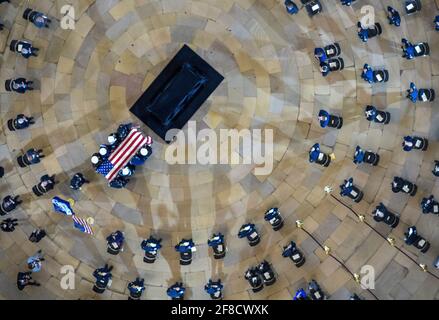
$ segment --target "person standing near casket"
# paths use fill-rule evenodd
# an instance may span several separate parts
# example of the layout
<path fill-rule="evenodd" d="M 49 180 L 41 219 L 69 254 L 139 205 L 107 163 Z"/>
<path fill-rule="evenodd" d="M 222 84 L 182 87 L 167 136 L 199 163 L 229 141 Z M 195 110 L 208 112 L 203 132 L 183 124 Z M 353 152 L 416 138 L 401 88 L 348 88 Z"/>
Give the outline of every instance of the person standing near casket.
<path fill-rule="evenodd" d="M 142 147 L 130 161 L 129 164 L 133 165 L 134 166 L 139 166 L 143 165 L 146 161 L 151 155 L 152 153 L 152 148 L 148 145 L 146 145 Z"/>

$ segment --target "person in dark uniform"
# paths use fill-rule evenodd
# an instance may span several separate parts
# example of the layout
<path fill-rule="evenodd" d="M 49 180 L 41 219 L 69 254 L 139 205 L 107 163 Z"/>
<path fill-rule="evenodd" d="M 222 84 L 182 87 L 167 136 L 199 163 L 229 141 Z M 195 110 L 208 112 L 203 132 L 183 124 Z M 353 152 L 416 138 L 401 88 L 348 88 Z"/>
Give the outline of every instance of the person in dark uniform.
<path fill-rule="evenodd" d="M 34 47 L 33 47 L 31 43 L 24 40 L 12 40 L 10 46 L 11 51 L 19 53 L 25 58 L 28 59 L 32 56 L 37 57 L 39 49 Z"/>
<path fill-rule="evenodd" d="M 129 181 L 130 180 L 122 177 L 116 177 L 116 178 L 112 180 L 109 184 L 109 185 L 111 188 L 120 189 L 124 188 L 128 183 Z"/>
<path fill-rule="evenodd" d="M 439 15 L 437 15 L 434 20 L 435 28 L 436 31 L 439 31 Z"/>
<path fill-rule="evenodd" d="M 4 232 L 13 232 L 18 224 L 18 219 L 11 219 L 10 218 L 3 220 L 0 224 L 0 229 Z"/>
<path fill-rule="evenodd" d="M 118 134 L 116 133 L 111 133 L 107 138 L 107 140 L 109 144 L 111 151 L 117 148 L 117 147 L 120 143 L 123 140 L 120 140 Z"/>
<path fill-rule="evenodd" d="M 36 150 L 34 148 L 30 148 L 32 149 L 27 150 L 25 154 L 22 156 L 17 157 L 17 161 L 20 167 L 25 167 L 36 164 L 40 163 L 41 161 L 40 159 L 45 157 L 46 156 L 42 153 L 43 151 L 42 149 Z"/>
<path fill-rule="evenodd" d="M 192 239 L 183 239 L 175 246 L 175 250 L 180 253 L 180 264 L 183 265 L 187 265 L 191 264 L 192 260 L 192 252 L 194 252 L 195 244 Z"/>
<path fill-rule="evenodd" d="M 162 247 L 161 243 L 162 239 L 157 239 L 152 236 L 149 237 L 149 238 L 142 241 L 141 245 L 142 251 L 143 249 L 145 253 L 144 256 L 144 262 L 149 263 L 154 263 L 157 258 L 158 252 L 161 248 Z"/>
<path fill-rule="evenodd" d="M 24 78 L 16 78 L 18 79 L 14 79 L 6 80 L 5 87 L 7 92 L 8 91 L 13 91 L 17 93 L 23 94 L 27 91 L 31 91 L 34 90 L 33 85 L 33 81 L 29 81 Z"/>
<path fill-rule="evenodd" d="M 130 161 L 129 164 L 133 165 L 134 166 L 138 166 L 143 165 L 146 161 L 151 155 L 152 153 L 152 148 L 148 145 L 146 145 L 142 147 Z"/>
<path fill-rule="evenodd" d="M 29 21 L 34 24 L 37 28 L 49 28 L 52 21 L 44 14 L 40 12 L 33 10 L 29 8 L 24 11 L 23 17 L 24 19 Z"/>
<path fill-rule="evenodd" d="M 224 297 L 223 296 L 222 292 L 223 286 L 220 279 L 217 279 L 219 280 L 215 282 L 211 280 L 213 279 L 209 279 L 209 281 L 205 286 L 204 288 L 207 294 L 208 293 L 209 294 L 212 300 L 220 300 Z"/>
<path fill-rule="evenodd" d="M 328 127 L 336 128 L 337 129 L 341 129 L 343 124 L 343 118 L 341 117 L 329 114 L 326 110 L 321 109 L 319 112 L 318 117 L 319 122 L 321 127 L 323 128 Z"/>
<path fill-rule="evenodd" d="M 221 233 L 216 234 L 214 233 L 212 237 L 208 240 L 208 246 L 212 248 L 213 250 L 215 260 L 216 259 L 221 259 L 225 257 L 226 253 L 226 248 L 225 244 L 224 235 Z"/>
<path fill-rule="evenodd" d="M 373 69 L 367 64 L 366 63 L 363 67 L 363 72 L 362 70 L 361 78 L 368 82 L 369 83 L 373 83 L 374 81 L 373 73 Z"/>
<path fill-rule="evenodd" d="M 431 196 L 427 198 L 423 198 L 421 202 L 421 206 L 422 212 L 423 214 L 427 214 L 430 213 L 438 215 L 439 213 L 439 203 L 435 200 L 433 195 L 431 195 Z"/>
<path fill-rule="evenodd" d="M 123 246 L 125 238 L 124 239 L 124 234 L 120 231 L 115 231 L 110 235 L 106 238 L 107 244 L 107 252 L 111 254 L 116 255 L 120 252 L 123 251 Z"/>
<path fill-rule="evenodd" d="M 238 235 L 239 239 L 246 238 L 247 238 L 248 241 L 250 246 L 256 246 L 260 241 L 260 236 L 258 232 L 257 231 L 255 224 L 249 223 L 247 224 L 243 224 L 240 229 Z"/>
<path fill-rule="evenodd" d="M 407 98 L 408 98 L 414 103 L 416 103 L 418 99 L 419 92 L 415 84 L 416 83 L 411 82 L 410 84 L 410 88 L 407 91 Z"/>
<path fill-rule="evenodd" d="M 19 114 L 15 119 L 12 119 L 8 120 L 8 127 L 10 131 L 20 130 L 28 128 L 30 125 L 35 124 L 34 118 L 32 117 L 28 117 L 23 114 Z"/>
<path fill-rule="evenodd" d="M 410 60 L 415 58 L 415 46 L 405 38 L 402 38 L 401 43 L 402 41 L 402 45 L 401 47 L 403 51 L 403 55 L 402 57 L 407 59 Z"/>
<path fill-rule="evenodd" d="M 102 268 L 96 269 L 93 273 L 94 278 L 95 277 L 96 281 L 94 286 L 93 289 L 96 293 L 103 293 L 112 279 L 112 275 L 111 272 L 113 268 L 113 266 L 109 266 L 108 264 L 104 264 L 106 265 Z"/>
<path fill-rule="evenodd" d="M 409 152 L 413 150 L 414 149 L 425 151 L 428 149 L 428 139 L 415 136 L 405 136 L 403 139 L 403 144 L 402 142 L 403 149 L 404 151 Z"/>
<path fill-rule="evenodd" d="M 347 6 L 351 6 L 352 3 L 356 1 L 357 0 L 341 0 L 341 4 Z"/>
<path fill-rule="evenodd" d="M 120 142 L 124 140 L 128 135 L 133 127 L 133 124 L 131 123 L 127 123 L 129 124 L 123 124 L 119 125 L 118 129 L 116 134 L 117 134 L 118 139 Z"/>
<path fill-rule="evenodd" d="M 322 76 L 326 77 L 330 72 L 331 71 L 330 68 L 329 64 L 326 62 L 322 63 L 320 63 L 320 71 L 322 74 Z"/>
<path fill-rule="evenodd" d="M 95 169 L 99 167 L 102 163 L 103 162 L 103 158 L 102 158 L 101 154 L 97 153 L 94 153 L 91 158 L 91 162 L 92 164 Z"/>
<path fill-rule="evenodd" d="M 40 286 L 41 284 L 33 280 L 31 274 L 32 276 L 32 272 L 18 272 L 17 277 L 17 286 L 20 291 L 21 291 L 27 286 Z"/>
<path fill-rule="evenodd" d="M 299 9 L 297 5 L 291 0 L 285 0 L 284 5 L 285 3 L 286 10 L 289 14 L 294 15 L 292 14 L 297 14 L 299 11 Z"/>
<path fill-rule="evenodd" d="M 401 20 L 399 12 L 390 6 L 388 6 L 387 9 L 387 14 L 388 20 L 390 25 L 394 25 L 397 27 L 399 27 L 401 23 Z"/>
<path fill-rule="evenodd" d="M 385 207 L 383 203 L 380 203 L 376 208 L 373 213 L 373 219 L 378 222 L 383 222 L 390 226 L 392 228 L 396 228 L 399 223 L 399 217 L 395 214 L 391 212 Z"/>
<path fill-rule="evenodd" d="M 47 175 L 43 175 L 40 179 L 40 183 L 34 186 L 32 189 L 35 195 L 39 197 L 45 194 L 54 189 L 55 184 L 59 183 L 55 180 L 55 175 L 50 176 L 46 174 Z"/>
<path fill-rule="evenodd" d="M 144 283 L 144 279 L 137 277 L 135 281 L 131 282 L 128 284 L 128 288 L 130 295 L 129 300 L 139 300 L 145 289 Z"/>
<path fill-rule="evenodd" d="M 21 196 L 15 196 L 15 197 L 8 195 L 3 200 L 1 205 L 0 206 L 0 215 L 3 216 L 10 213 L 11 212 L 17 208 L 17 206 L 23 202 L 18 198 Z"/>
<path fill-rule="evenodd" d="M 393 192 L 396 193 L 402 192 L 410 195 L 411 196 L 415 196 L 418 188 L 416 184 L 412 183 L 409 181 L 397 176 L 395 176 L 393 181 L 392 182 L 391 187 Z"/>
<path fill-rule="evenodd" d="M 357 24 L 357 32 L 359 37 L 363 42 L 367 42 L 369 37 L 368 34 L 368 29 L 363 27 L 360 21 Z"/>
<path fill-rule="evenodd" d="M 87 181 L 82 173 L 76 173 L 73 177 L 70 182 L 70 187 L 74 190 L 81 190 L 82 186 L 85 184 L 91 183 L 88 180 Z"/>
<path fill-rule="evenodd" d="M 407 245 L 412 245 L 418 249 L 423 253 L 425 253 L 429 250 L 430 246 L 430 243 L 424 238 L 417 233 L 417 230 L 415 226 L 411 226 L 413 227 L 409 227 L 406 233 L 404 233 L 405 237 L 404 240 Z"/>
<path fill-rule="evenodd" d="M 3 177 L 5 173 L 5 169 L 4 168 L 0 166 L 0 178 L 4 178 Z"/>
<path fill-rule="evenodd" d="M 128 178 L 134 175 L 135 171 L 135 166 L 131 164 L 129 164 L 123 168 L 119 171 L 119 176 L 124 178 Z"/>
<path fill-rule="evenodd" d="M 173 300 L 184 300 L 185 288 L 181 282 L 176 282 L 176 283 L 167 289 L 167 295 Z"/>
<path fill-rule="evenodd" d="M 30 241 L 34 243 L 37 243 L 41 241 L 46 235 L 46 231 L 43 229 L 37 229 L 33 231 L 29 238 L 29 242 Z"/>
<path fill-rule="evenodd" d="M 437 177 L 439 177 L 439 161 L 435 160 L 435 164 L 434 168 L 432 172 L 434 176 L 435 175 Z"/>

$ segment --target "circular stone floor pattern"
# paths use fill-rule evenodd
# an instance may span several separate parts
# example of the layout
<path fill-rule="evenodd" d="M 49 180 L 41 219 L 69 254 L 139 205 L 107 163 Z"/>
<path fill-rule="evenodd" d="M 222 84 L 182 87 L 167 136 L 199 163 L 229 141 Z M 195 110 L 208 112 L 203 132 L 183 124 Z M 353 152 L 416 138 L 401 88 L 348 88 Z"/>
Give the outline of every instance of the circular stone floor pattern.
<path fill-rule="evenodd" d="M 355 292 L 366 299 L 372 299 L 336 261 L 325 254 L 315 242 L 295 225 L 295 220 L 302 220 L 306 229 L 324 244 L 355 273 L 364 265 L 374 266 L 376 279 L 374 294 L 380 299 L 438 299 L 438 281 L 372 231 L 343 206 L 324 193 L 325 185 L 333 185 L 335 196 L 343 179 L 352 176 L 365 195 L 360 205 L 343 200 L 387 237 L 389 228 L 370 219 L 372 211 L 380 201 L 402 217 L 399 226 L 391 233 L 399 246 L 419 263 L 425 263 L 432 273 L 439 274 L 432 266 L 439 248 L 439 220 L 437 216 L 422 214 L 419 205 L 422 197 L 432 194 L 439 198 L 438 180 L 431 174 L 434 160 L 439 158 L 438 102 L 413 105 L 404 96 L 411 80 L 421 87 L 433 87 L 439 93 L 439 33 L 433 30 L 433 19 L 439 2 L 424 0 L 422 12 L 403 17 L 400 29 L 387 24 L 385 8 L 389 3 L 403 13 L 402 1 L 360 1 L 349 8 L 334 0 L 324 1 L 324 12 L 311 19 L 303 8 L 296 16 L 287 15 L 282 0 L 72 0 L 76 10 L 76 30 L 63 30 L 55 20 L 51 29 L 39 30 L 21 18 L 26 1 L 13 0 L 0 6 L 0 17 L 6 27 L 0 34 L 1 67 L 0 82 L 21 75 L 36 82 L 36 90 L 19 96 L 0 89 L 0 104 L 3 127 L 0 137 L 1 164 L 7 170 L 1 184 L 1 196 L 20 194 L 25 202 L 10 216 L 24 220 L 14 233 L 0 233 L 0 299 L 127 299 L 127 283 L 139 276 L 145 278 L 146 290 L 142 299 L 166 299 L 166 287 L 180 280 L 188 287 L 186 299 L 209 299 L 203 288 L 209 278 L 223 279 L 225 299 L 291 299 L 297 289 L 314 278 L 332 299 L 345 299 Z M 141 129 L 155 138 L 153 157 L 138 171 L 126 190 L 113 190 L 90 168 L 90 156 L 120 122 L 138 121 L 128 110 L 185 42 L 225 77 L 224 81 L 194 117 L 199 128 L 274 128 L 274 171 L 268 176 L 254 176 L 251 166 L 168 165 L 164 160 L 165 146 L 145 125 Z M 53 212 L 49 200 L 56 195 L 76 199 L 75 212 L 95 218 L 94 237 L 79 233 L 65 217 Z M 313 49 L 334 42 L 340 43 L 346 68 L 323 79 L 314 62 Z M 243 276 L 245 269 L 264 260 L 271 261 L 278 276 L 276 284 L 254 295 Z M 383 25 L 383 35 L 364 44 L 357 38 L 356 27 L 362 4 L 374 6 L 377 21 Z M 33 277 L 43 285 L 18 291 L 15 284 L 17 272 L 26 270 L 26 258 L 41 248 L 47 254 L 42 270 Z M 107 262 L 114 265 L 112 287 L 102 295 L 93 294 L 93 270 Z M 432 55 L 408 61 L 401 58 L 400 41 L 403 36 L 414 42 L 428 41 Z M 155 265 L 144 264 L 140 241 L 151 234 L 163 237 L 163 249 Z M 372 87 L 359 78 L 365 61 L 374 66 L 385 66 L 390 72 L 390 82 Z M 183 237 L 193 237 L 198 249 L 191 266 L 180 266 L 174 247 Z M 432 245 L 427 255 L 403 244 L 404 231 L 413 224 Z M 316 114 L 323 107 L 344 116 L 345 125 L 341 130 L 322 130 L 317 123 Z M 9 51 L 10 40 L 22 38 L 30 40 L 40 49 L 39 57 L 26 60 Z M 308 150 L 317 141 L 325 151 L 334 151 L 336 159 L 328 169 L 308 163 Z M 353 165 L 352 157 L 357 144 L 380 153 L 381 161 L 378 167 Z M 219 231 L 225 234 L 229 250 L 224 260 L 215 261 L 207 245 L 208 236 Z M 367 123 L 362 110 L 369 103 L 392 113 L 392 122 L 385 126 Z M 16 157 L 30 147 L 42 148 L 47 156 L 40 164 L 24 169 L 18 167 Z M 417 183 L 419 191 L 415 198 L 392 193 L 390 183 L 396 174 Z M 36 198 L 30 189 L 46 173 L 57 175 L 60 184 L 46 197 Z M 308 258 L 306 264 L 299 269 L 281 255 L 282 247 L 293 239 Z M 430 138 L 428 152 L 402 152 L 402 136 L 416 134 Z M 254 248 L 236 237 L 240 226 L 253 221 L 261 232 L 262 242 Z M 105 237 L 115 230 L 123 231 L 127 239 L 124 252 L 115 257 L 107 254 Z M 36 117 L 36 124 L 27 130 L 9 132 L 5 122 L 20 112 Z M 263 219 L 264 211 L 277 205 L 285 219 L 285 227 L 277 233 Z M 62 1 L 40 0 L 31 2 L 30 6 L 59 19 Z M 76 269 L 75 290 L 62 290 L 60 268 L 67 263 Z M 92 182 L 79 191 L 69 189 L 69 178 L 81 170 Z M 49 235 L 36 245 L 26 239 L 35 227 L 45 228 Z"/>

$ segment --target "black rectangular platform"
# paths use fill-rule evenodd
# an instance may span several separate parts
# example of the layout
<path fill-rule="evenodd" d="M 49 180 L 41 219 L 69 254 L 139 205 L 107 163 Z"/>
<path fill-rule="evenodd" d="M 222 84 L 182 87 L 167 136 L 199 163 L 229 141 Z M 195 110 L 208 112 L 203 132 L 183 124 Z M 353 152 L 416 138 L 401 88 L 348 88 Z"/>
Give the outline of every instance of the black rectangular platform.
<path fill-rule="evenodd" d="M 190 48 L 185 44 L 133 106 L 130 111 L 159 136 L 169 144 L 172 140 L 166 141 L 166 133 L 171 129 L 182 129 L 194 114 L 221 83 L 225 78 L 220 74 Z"/>

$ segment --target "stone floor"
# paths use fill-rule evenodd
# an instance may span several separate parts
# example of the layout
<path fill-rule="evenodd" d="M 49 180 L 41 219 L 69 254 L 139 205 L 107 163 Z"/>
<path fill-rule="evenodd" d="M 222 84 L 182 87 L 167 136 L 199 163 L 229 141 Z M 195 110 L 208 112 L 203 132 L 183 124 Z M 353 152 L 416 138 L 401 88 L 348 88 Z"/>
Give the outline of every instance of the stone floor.
<path fill-rule="evenodd" d="M 366 264 L 375 266 L 376 280 L 375 295 L 380 299 L 439 299 L 439 282 L 356 219 L 349 211 L 324 193 L 323 187 L 331 184 L 336 191 L 342 179 L 352 176 L 365 193 L 364 202 L 351 206 L 375 226 L 370 214 L 377 203 L 382 202 L 401 215 L 401 223 L 392 233 L 397 245 L 438 276 L 431 263 L 439 253 L 439 218 L 421 214 L 419 204 L 422 197 L 432 194 L 439 198 L 439 183 L 431 173 L 434 159 L 439 159 L 438 104 L 410 104 L 404 95 L 410 81 L 439 90 L 439 33 L 434 31 L 432 21 L 438 10 L 439 1 L 423 0 L 423 11 L 411 16 L 403 15 L 400 29 L 387 25 L 384 9 L 390 3 L 402 13 L 402 1 L 359 0 L 351 7 L 343 7 L 338 0 L 323 0 L 324 12 L 310 20 L 304 9 L 294 16 L 288 15 L 281 0 L 71 0 L 76 10 L 76 30 L 62 30 L 59 25 L 61 0 L 33 0 L 30 5 L 55 17 L 52 29 L 38 30 L 20 17 L 28 1 L 14 0 L 0 5 L 0 19 L 7 26 L 0 34 L 1 67 L 0 83 L 11 77 L 24 76 L 36 80 L 37 90 L 21 96 L 0 91 L 0 110 L 4 126 L 0 136 L 0 163 L 7 170 L 1 184 L 1 196 L 20 194 L 26 200 L 11 216 L 24 220 L 14 233 L 0 233 L 0 299 L 127 299 L 127 283 L 139 275 L 145 278 L 146 290 L 143 299 L 166 299 L 166 287 L 180 279 L 188 288 L 187 299 L 208 299 L 202 288 L 210 277 L 223 279 L 225 299 L 291 299 L 297 289 L 314 277 L 333 299 L 346 299 L 353 291 L 366 299 L 373 299 L 332 258 L 325 255 L 315 242 L 294 225 L 297 218 L 356 274 Z M 195 116 L 199 128 L 274 128 L 275 169 L 269 176 L 254 176 L 251 166 L 168 165 L 164 160 L 165 146 L 146 126 L 141 128 L 155 138 L 153 156 L 124 191 L 108 189 L 103 178 L 93 173 L 89 157 L 120 122 L 137 121 L 128 111 L 131 106 L 185 42 L 225 76 L 225 80 Z M 56 195 L 76 199 L 75 211 L 82 216 L 95 218 L 94 237 L 76 232 L 69 221 L 52 210 L 49 199 Z M 334 41 L 341 43 L 346 69 L 323 79 L 314 62 L 313 49 Z M 251 293 L 242 273 L 263 259 L 272 263 L 280 281 L 257 294 Z M 33 277 L 44 285 L 17 291 L 15 283 L 17 271 L 26 269 L 25 259 L 39 249 L 48 255 L 42 270 Z M 374 6 L 377 20 L 385 27 L 382 36 L 364 44 L 358 39 L 355 26 L 360 16 L 361 5 Z M 111 289 L 99 297 L 92 292 L 92 271 L 107 262 L 115 265 Z M 414 42 L 429 41 L 432 55 L 408 62 L 401 59 L 400 38 L 405 36 Z M 142 262 L 141 240 L 151 234 L 162 236 L 164 247 L 156 263 L 150 266 Z M 366 85 L 359 77 L 365 61 L 375 66 L 386 66 L 390 71 L 390 81 L 384 85 Z M 181 238 L 192 236 L 198 248 L 193 265 L 181 267 L 173 247 Z M 321 130 L 315 116 L 322 106 L 343 115 L 346 123 L 341 131 Z M 334 151 L 337 160 L 327 169 L 309 164 L 307 151 L 314 142 L 321 143 L 325 151 Z M 378 167 L 356 166 L 351 161 L 356 144 L 378 151 L 383 159 Z M 18 38 L 29 39 L 42 50 L 39 57 L 26 60 L 9 51 L 9 41 Z M 426 255 L 403 244 L 403 233 L 410 224 L 433 244 Z M 211 233 L 220 231 L 226 235 L 229 251 L 224 261 L 214 261 L 206 243 Z M 415 198 L 392 194 L 389 181 L 397 174 L 408 178 L 421 188 Z M 403 153 L 401 146 L 402 135 L 412 133 L 430 137 L 428 152 Z M 366 122 L 363 107 L 370 102 L 392 113 L 393 121 L 385 127 Z M 31 188 L 44 173 L 56 174 L 61 182 L 48 196 L 38 199 L 32 195 Z M 295 240 L 307 256 L 307 263 L 299 270 L 281 256 L 282 245 Z M 254 222 L 263 235 L 261 244 L 252 249 L 235 235 L 244 222 Z M 18 167 L 15 157 L 30 147 L 42 148 L 47 156 L 39 165 L 24 169 Z M 124 252 L 116 257 L 107 255 L 105 237 L 117 228 L 125 233 L 127 240 Z M 8 132 L 5 121 L 21 112 L 35 116 L 37 124 L 22 132 Z M 287 224 L 280 232 L 273 232 L 263 218 L 264 210 L 278 205 Z M 62 290 L 60 267 L 66 264 L 74 266 L 76 273 L 76 290 Z M 93 181 L 81 191 L 73 192 L 68 188 L 69 178 L 80 170 Z M 37 245 L 26 240 L 34 227 L 44 227 L 49 235 Z M 391 232 L 380 224 L 378 229 L 386 236 Z"/>

